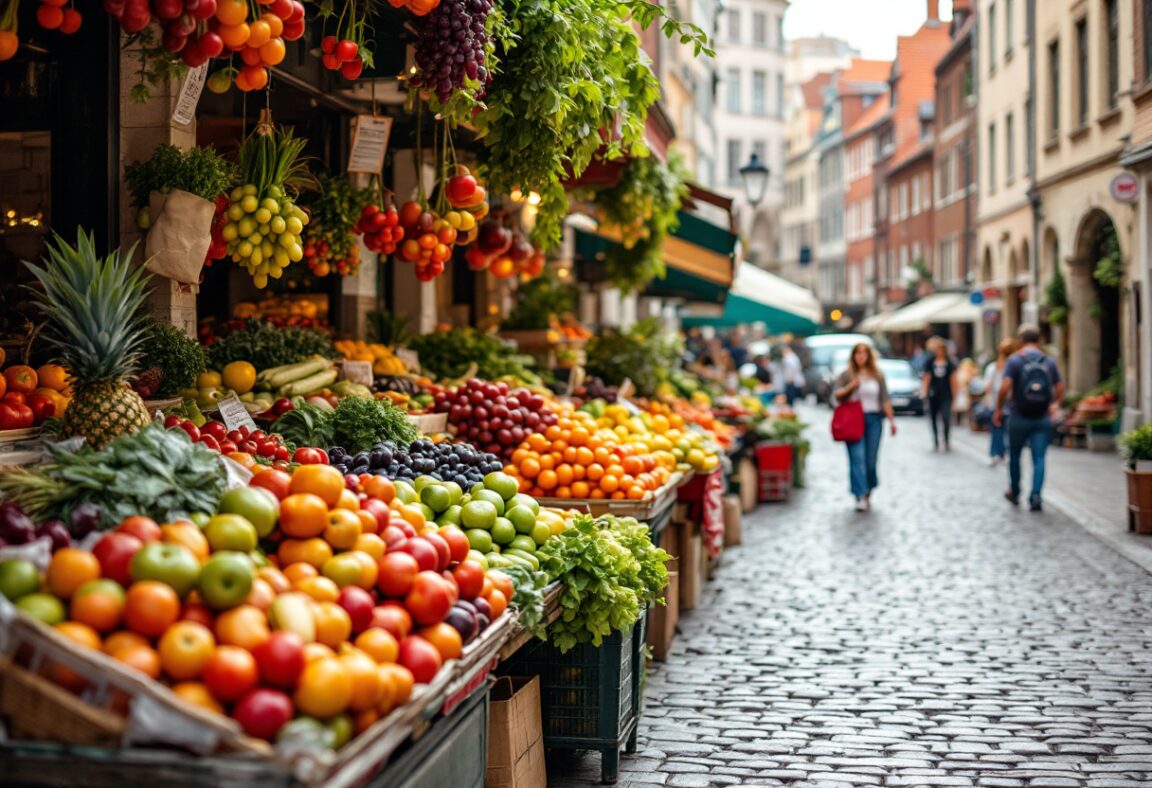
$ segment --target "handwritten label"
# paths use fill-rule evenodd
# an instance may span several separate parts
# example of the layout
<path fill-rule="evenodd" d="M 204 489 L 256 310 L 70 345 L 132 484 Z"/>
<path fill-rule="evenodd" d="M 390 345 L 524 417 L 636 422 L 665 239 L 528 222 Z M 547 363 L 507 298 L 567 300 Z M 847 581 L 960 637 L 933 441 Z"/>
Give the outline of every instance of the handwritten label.
<path fill-rule="evenodd" d="M 206 79 L 208 68 L 206 64 L 190 70 L 182 86 L 172 118 L 175 123 L 181 125 L 189 125 L 195 117 L 195 110 L 202 92 Z"/>
<path fill-rule="evenodd" d="M 367 361 L 346 361 L 342 362 L 342 379 L 347 380 L 353 383 L 364 385 L 370 387 L 374 380 L 372 367 L 372 363 Z"/>
<path fill-rule="evenodd" d="M 241 402 L 235 394 L 219 399 L 217 405 L 221 417 L 229 431 L 235 430 L 242 426 L 252 431 L 256 430 L 257 426 L 242 402 Z"/>
<path fill-rule="evenodd" d="M 418 353 L 412 350 L 401 348 L 397 348 L 394 353 L 404 364 L 407 369 L 412 372 L 419 372 L 421 368 Z"/>
<path fill-rule="evenodd" d="M 582 366 L 578 365 L 570 368 L 568 382 L 566 392 L 566 396 L 570 397 L 574 394 L 575 390 L 583 384 L 586 377 L 586 372 Z"/>
<path fill-rule="evenodd" d="M 380 173 L 383 169 L 383 164 L 388 145 L 393 122 L 392 118 L 369 115 L 362 115 L 357 117 L 357 123 L 352 142 L 347 171 L 373 174 Z"/>

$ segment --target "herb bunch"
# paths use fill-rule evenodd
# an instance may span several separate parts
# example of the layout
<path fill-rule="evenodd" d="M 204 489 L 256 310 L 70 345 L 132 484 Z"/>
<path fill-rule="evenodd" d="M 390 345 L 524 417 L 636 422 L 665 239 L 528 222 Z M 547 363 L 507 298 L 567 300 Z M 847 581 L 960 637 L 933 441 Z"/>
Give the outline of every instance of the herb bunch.
<path fill-rule="evenodd" d="M 237 168 L 210 147 L 193 147 L 184 152 L 172 144 L 159 144 L 149 159 L 128 165 L 125 169 L 125 181 L 132 195 L 133 205 L 144 207 L 148 205 L 151 192 L 156 191 L 164 192 L 176 189 L 186 191 L 208 200 L 213 200 L 230 189 L 237 181 Z"/>

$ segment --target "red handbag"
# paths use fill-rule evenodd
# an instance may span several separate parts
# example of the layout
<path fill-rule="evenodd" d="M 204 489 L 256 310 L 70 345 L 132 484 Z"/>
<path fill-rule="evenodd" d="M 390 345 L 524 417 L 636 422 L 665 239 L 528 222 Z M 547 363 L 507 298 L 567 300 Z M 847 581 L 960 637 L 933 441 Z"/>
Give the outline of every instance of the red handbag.
<path fill-rule="evenodd" d="M 864 439 L 865 425 L 864 413 L 861 402 L 857 400 L 849 400 L 836 406 L 833 413 L 831 428 L 833 440 L 840 442 L 854 442 Z"/>

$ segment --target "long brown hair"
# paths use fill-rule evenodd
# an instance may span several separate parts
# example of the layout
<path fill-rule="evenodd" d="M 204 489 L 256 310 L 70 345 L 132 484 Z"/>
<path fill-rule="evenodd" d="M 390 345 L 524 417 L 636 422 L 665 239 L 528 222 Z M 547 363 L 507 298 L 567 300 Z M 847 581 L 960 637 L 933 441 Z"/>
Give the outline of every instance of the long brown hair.
<path fill-rule="evenodd" d="M 1013 339 L 1004 339 L 999 343 L 998 350 L 998 356 L 997 361 L 1005 361 L 1019 349 L 1019 343 Z"/>
<path fill-rule="evenodd" d="M 883 374 L 879 369 L 877 363 L 877 358 L 875 350 L 869 343 L 861 342 L 853 346 L 849 359 L 848 367 L 854 377 L 858 377 L 862 370 L 877 380 L 883 379 Z M 868 361 L 862 368 L 856 363 L 856 353 L 861 349 L 867 350 L 868 356 Z"/>

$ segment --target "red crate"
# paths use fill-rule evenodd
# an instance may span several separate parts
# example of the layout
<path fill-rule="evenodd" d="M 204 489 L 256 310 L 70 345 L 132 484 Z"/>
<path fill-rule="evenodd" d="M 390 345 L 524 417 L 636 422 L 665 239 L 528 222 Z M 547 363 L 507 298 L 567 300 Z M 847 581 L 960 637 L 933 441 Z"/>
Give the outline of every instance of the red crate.
<path fill-rule="evenodd" d="M 762 471 L 781 471 L 790 470 L 793 466 L 793 446 L 789 444 L 762 442 L 755 445 L 757 467 Z"/>
<path fill-rule="evenodd" d="M 784 471 L 759 469 L 758 475 L 758 501 L 763 502 L 780 502 L 789 500 L 793 485 L 793 476 L 791 468 Z"/>

